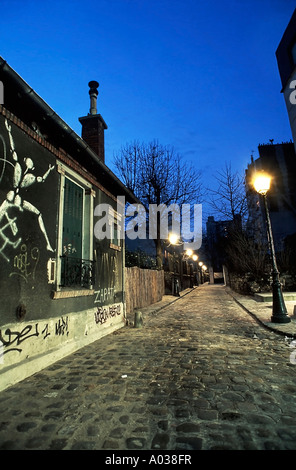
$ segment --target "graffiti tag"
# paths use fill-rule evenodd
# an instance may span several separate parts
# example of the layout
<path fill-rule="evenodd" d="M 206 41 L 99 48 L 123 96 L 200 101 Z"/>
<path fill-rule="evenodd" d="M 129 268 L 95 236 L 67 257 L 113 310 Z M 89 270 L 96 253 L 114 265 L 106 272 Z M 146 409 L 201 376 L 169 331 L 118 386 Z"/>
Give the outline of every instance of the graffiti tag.
<path fill-rule="evenodd" d="M 113 298 L 115 288 L 113 287 L 109 287 L 111 288 L 103 288 L 96 291 L 95 292 L 96 296 L 94 302 L 95 303 L 104 303 L 112 298 Z"/>
<path fill-rule="evenodd" d="M 116 316 L 121 314 L 121 305 L 119 304 L 107 307 L 98 307 L 98 308 L 94 315 L 96 324 L 100 323 L 101 324 L 105 323 L 108 319 Z"/>
<path fill-rule="evenodd" d="M 29 277 L 32 276 L 32 280 L 36 279 L 35 278 L 35 273 L 36 269 L 39 259 L 40 253 L 37 247 L 32 248 L 29 256 L 28 253 L 27 246 L 23 243 L 20 248 L 20 253 L 14 256 L 14 260 L 13 265 L 16 271 L 10 273 L 9 277 L 16 275 L 21 276 L 27 283 Z"/>
<path fill-rule="evenodd" d="M 24 327 L 21 331 L 14 330 L 14 331 L 8 328 L 4 331 L 0 330 L 0 364 L 4 362 L 1 362 L 3 355 L 13 351 L 22 352 L 22 348 L 20 346 L 23 342 L 31 338 L 40 336 L 44 339 L 51 335 L 49 324 L 46 324 L 39 334 L 39 324 L 37 323 L 33 325 L 28 325 Z M 61 317 L 55 324 L 55 335 L 69 335 L 69 330 L 68 317 L 65 318 Z"/>
<path fill-rule="evenodd" d="M 20 331 L 13 331 L 9 328 L 5 330 L 4 335 L 0 329 L 0 340 L 5 348 L 11 348 L 3 350 L 3 354 L 13 351 L 17 351 L 21 353 L 22 349 L 18 347 L 18 346 L 25 341 L 30 338 L 39 336 L 38 328 L 38 324 L 33 325 L 29 325 L 25 327 Z"/>
<path fill-rule="evenodd" d="M 58 335 L 67 335 L 69 334 L 68 325 L 68 318 L 67 316 L 65 320 L 62 316 L 55 325 L 55 334 Z"/>

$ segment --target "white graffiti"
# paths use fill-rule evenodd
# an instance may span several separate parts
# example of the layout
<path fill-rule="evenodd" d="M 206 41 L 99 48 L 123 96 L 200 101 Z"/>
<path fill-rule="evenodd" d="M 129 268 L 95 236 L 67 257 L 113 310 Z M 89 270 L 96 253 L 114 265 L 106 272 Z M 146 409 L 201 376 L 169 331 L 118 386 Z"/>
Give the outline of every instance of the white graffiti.
<path fill-rule="evenodd" d="M 39 259 L 40 255 L 38 247 L 33 247 L 30 251 L 26 245 L 27 244 L 22 244 L 20 248 L 20 252 L 14 256 L 13 266 L 16 270 L 10 273 L 9 277 L 15 276 L 19 276 L 23 278 L 27 283 L 30 276 L 32 281 L 36 280 L 35 279 L 35 273 L 36 269 Z"/>
<path fill-rule="evenodd" d="M 18 231 L 17 222 L 17 217 L 15 216 L 11 218 L 9 215 L 9 211 L 11 208 L 15 208 L 22 212 L 27 211 L 37 215 L 40 229 L 46 241 L 46 247 L 48 251 L 54 251 L 50 244 L 44 224 L 42 215 L 38 208 L 25 199 L 22 199 L 19 193 L 21 189 L 28 187 L 35 183 L 43 183 L 54 168 L 54 165 L 49 165 L 48 169 L 43 176 L 36 176 L 33 174 L 34 168 L 34 163 L 32 159 L 28 157 L 24 158 L 24 167 L 22 167 L 18 160 L 18 156 L 15 149 L 15 146 L 11 131 L 11 126 L 5 118 L 5 126 L 8 132 L 10 144 L 10 151 L 14 164 L 6 160 L 6 151 L 5 146 L 4 158 L 0 160 L 13 166 L 14 168 L 12 185 L 12 189 L 7 193 L 6 198 L 2 203 L 0 207 L 0 221 L 2 225 L 0 228 L 0 243 L 2 238 L 2 244 L 0 247 L 0 253 L 6 261 L 10 261 L 4 252 L 7 245 L 11 246 L 14 248 L 18 247 L 21 241 L 21 237 L 19 237 L 15 240 L 12 240 L 6 233 L 7 229 L 13 236 L 17 236 Z M 1 176 L 3 176 L 3 169 Z"/>
<path fill-rule="evenodd" d="M 111 287 L 109 288 L 102 288 L 94 292 L 96 295 L 94 302 L 95 303 L 104 303 L 107 301 L 113 300 L 114 297 L 115 287 Z"/>

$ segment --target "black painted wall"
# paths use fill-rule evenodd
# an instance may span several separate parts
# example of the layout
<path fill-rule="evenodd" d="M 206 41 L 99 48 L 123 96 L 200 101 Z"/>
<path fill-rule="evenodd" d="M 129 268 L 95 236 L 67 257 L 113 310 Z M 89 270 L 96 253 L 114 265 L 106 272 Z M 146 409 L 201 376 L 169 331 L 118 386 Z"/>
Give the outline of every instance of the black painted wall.
<path fill-rule="evenodd" d="M 57 246 L 59 215 L 60 184 L 61 176 L 57 170 L 56 156 L 18 127 L 0 115 L 0 294 L 0 321 L 2 325 L 22 320 L 27 321 L 55 317 L 123 301 L 123 286 L 122 268 L 123 250 L 110 248 L 110 240 L 97 241 L 94 237 L 94 254 L 96 274 L 96 281 L 93 295 L 58 299 L 52 299 L 57 286 L 48 282 L 48 260 L 57 258 L 62 254 L 56 252 Z M 116 210 L 116 202 L 99 189 L 95 187 L 96 193 L 94 205 L 101 203 L 111 203 Z"/>
<path fill-rule="evenodd" d="M 48 283 L 47 272 L 47 265 L 48 259 L 55 256 L 58 190 L 58 174 L 55 168 L 55 157 L 37 142 L 30 138 L 16 126 L 0 116 L 0 287 L 1 296 L 0 311 L 1 322 L 13 322 L 16 318 L 17 309 L 22 307 L 22 312 L 26 312 L 26 321 L 35 317 L 44 316 L 44 299 L 50 296 L 51 287 Z"/>

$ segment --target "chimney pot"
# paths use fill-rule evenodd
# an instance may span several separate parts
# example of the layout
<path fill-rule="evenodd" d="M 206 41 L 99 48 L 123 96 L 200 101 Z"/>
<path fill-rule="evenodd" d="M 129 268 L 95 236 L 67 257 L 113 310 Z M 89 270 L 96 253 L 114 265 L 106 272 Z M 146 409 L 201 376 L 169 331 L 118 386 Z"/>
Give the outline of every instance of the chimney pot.
<path fill-rule="evenodd" d="M 104 136 L 104 131 L 108 128 L 104 120 L 101 115 L 97 113 L 97 101 L 98 91 L 97 89 L 100 84 L 96 81 L 90 81 L 88 85 L 90 89 L 89 91 L 90 99 L 90 113 L 86 116 L 80 117 L 79 121 L 82 125 L 82 138 L 89 146 L 99 157 L 104 163 L 105 159 Z"/>
<path fill-rule="evenodd" d="M 96 115 L 97 113 L 97 100 L 98 92 L 97 88 L 99 87 L 99 83 L 96 81 L 90 81 L 88 84 L 89 88 L 90 88 L 89 92 L 90 98 L 90 114 L 92 115 Z"/>

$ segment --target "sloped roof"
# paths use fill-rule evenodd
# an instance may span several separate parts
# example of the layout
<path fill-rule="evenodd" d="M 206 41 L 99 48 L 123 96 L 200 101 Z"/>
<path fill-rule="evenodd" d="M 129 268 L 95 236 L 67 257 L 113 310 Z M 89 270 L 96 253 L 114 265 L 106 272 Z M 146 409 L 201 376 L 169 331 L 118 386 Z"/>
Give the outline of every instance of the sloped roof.
<path fill-rule="evenodd" d="M 40 97 L 7 63 L 1 56 L 0 58 L 0 79 L 3 83 L 4 87 L 4 107 L 14 114 L 30 127 L 33 128 L 37 125 L 40 133 L 46 140 L 58 149 L 62 149 L 78 162 L 82 166 L 94 176 L 96 180 L 115 196 L 125 196 L 128 202 L 133 203 L 140 203 L 135 196 L 106 165 L 81 137 Z"/>

